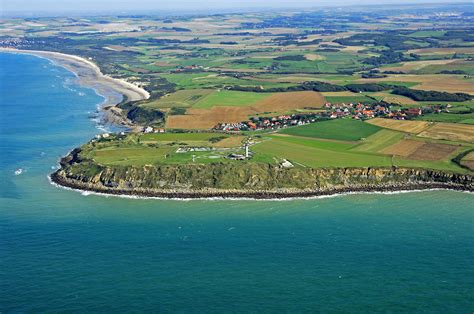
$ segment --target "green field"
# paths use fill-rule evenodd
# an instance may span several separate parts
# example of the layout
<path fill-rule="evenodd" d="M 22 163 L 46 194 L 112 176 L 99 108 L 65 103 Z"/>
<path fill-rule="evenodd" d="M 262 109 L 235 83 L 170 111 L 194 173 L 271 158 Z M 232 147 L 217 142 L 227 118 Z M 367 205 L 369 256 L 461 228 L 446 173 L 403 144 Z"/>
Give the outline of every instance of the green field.
<path fill-rule="evenodd" d="M 464 61 L 458 60 L 458 61 L 451 63 L 439 65 L 428 65 L 421 68 L 421 69 L 409 71 L 409 73 L 418 74 L 437 74 L 443 71 L 461 71 L 465 74 L 474 75 L 474 62 L 470 61 Z"/>
<path fill-rule="evenodd" d="M 152 108 L 161 108 L 182 107 L 186 108 L 192 106 L 205 97 L 215 91 L 212 89 L 191 89 L 189 90 L 181 90 L 176 92 L 172 94 L 166 95 L 159 99 L 151 102 L 146 103 L 142 106 Z"/>
<path fill-rule="evenodd" d="M 276 136 L 253 147 L 252 150 L 259 154 L 270 156 L 274 156 L 287 159 L 296 164 L 314 168 L 349 167 L 386 166 L 391 166 L 391 158 L 387 156 L 352 152 L 348 150 L 353 145 L 341 146 L 346 144 L 335 143 L 312 140 L 304 142 L 298 139 L 279 137 Z"/>
<path fill-rule="evenodd" d="M 380 130 L 381 128 L 361 121 L 348 119 L 338 119 L 336 120 L 332 120 L 309 124 L 297 127 L 294 127 L 282 130 L 281 133 L 299 136 L 315 138 L 329 139 L 345 141 L 356 141 L 369 136 Z"/>
<path fill-rule="evenodd" d="M 377 101 L 364 95 L 357 95 L 357 94 L 353 96 L 325 96 L 327 102 L 329 102 L 334 104 L 347 103 L 345 104 L 352 103 L 365 103 L 363 104 L 373 103 Z"/>
<path fill-rule="evenodd" d="M 166 142 L 170 142 L 191 141 L 189 142 L 198 141 L 208 141 L 213 138 L 223 137 L 225 138 L 229 136 L 221 133 L 160 133 L 151 133 L 149 134 L 144 134 L 140 136 L 140 141 L 147 142 L 159 142 L 157 141 Z"/>
<path fill-rule="evenodd" d="M 216 106 L 250 106 L 255 104 L 259 101 L 264 99 L 272 95 L 271 93 L 262 93 L 248 92 L 236 91 L 220 90 L 208 95 L 193 105 L 193 108 L 210 108 Z"/>
<path fill-rule="evenodd" d="M 90 155 L 97 163 L 107 165 L 139 165 L 155 164 L 165 162 L 165 156 L 173 151 L 172 147 L 151 148 L 137 145 L 138 146 L 122 147 L 115 147 L 99 150 L 94 150 Z"/>
<path fill-rule="evenodd" d="M 438 37 L 442 36 L 447 32 L 445 31 L 431 30 L 428 30 L 424 31 L 417 31 L 408 35 L 411 37 L 422 37 L 420 38 L 429 37 Z"/>
<path fill-rule="evenodd" d="M 352 149 L 353 151 L 378 153 L 383 149 L 389 146 L 394 144 L 403 138 L 405 135 L 404 133 L 386 129 L 381 129 L 381 130 L 371 135 L 365 139 L 358 145 Z"/>
<path fill-rule="evenodd" d="M 426 114 L 418 118 L 418 120 L 422 120 L 436 122 L 462 123 L 465 124 L 474 124 L 474 112 L 472 113 L 464 114 L 442 113 L 438 113 Z"/>

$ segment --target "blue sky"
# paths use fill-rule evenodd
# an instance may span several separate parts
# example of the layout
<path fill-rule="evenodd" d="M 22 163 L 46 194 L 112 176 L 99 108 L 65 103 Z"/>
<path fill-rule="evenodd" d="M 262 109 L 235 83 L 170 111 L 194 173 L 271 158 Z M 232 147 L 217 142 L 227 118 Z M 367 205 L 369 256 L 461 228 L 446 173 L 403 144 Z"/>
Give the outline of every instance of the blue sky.
<path fill-rule="evenodd" d="M 445 3 L 454 3 L 458 1 L 416 0 L 324 0 L 176 0 L 172 1 L 158 0 L 0 0 L 0 9 L 3 13 L 20 12 L 26 13 L 45 12 L 80 12 L 109 11 L 117 12 L 149 10 L 157 11 L 194 10 L 206 10 L 260 8 L 311 7 L 316 7 L 324 5 L 370 4 L 393 3 L 399 4 L 404 3 L 438 2 Z"/>

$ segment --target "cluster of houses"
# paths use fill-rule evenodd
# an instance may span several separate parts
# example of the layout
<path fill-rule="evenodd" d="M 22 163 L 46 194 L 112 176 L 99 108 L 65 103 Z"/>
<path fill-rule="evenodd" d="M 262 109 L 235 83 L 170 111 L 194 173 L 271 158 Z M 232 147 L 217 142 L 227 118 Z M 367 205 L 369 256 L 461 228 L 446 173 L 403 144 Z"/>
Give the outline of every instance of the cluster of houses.
<path fill-rule="evenodd" d="M 302 114 L 282 115 L 274 117 L 253 117 L 247 121 L 235 123 L 221 123 L 215 126 L 214 129 L 227 132 L 236 131 L 254 130 L 273 129 L 277 129 L 282 128 L 288 126 L 294 126 L 301 125 L 314 122 L 322 117 L 318 114 L 312 114 Z"/>
<path fill-rule="evenodd" d="M 353 103 L 345 104 L 346 103 L 336 104 L 326 103 L 324 106 L 325 112 L 303 114 L 281 115 L 273 117 L 253 117 L 246 121 L 231 123 L 219 123 L 213 129 L 227 132 L 238 131 L 278 129 L 290 126 L 296 126 L 323 120 L 342 118 L 350 118 L 360 120 L 365 120 L 380 117 L 400 120 L 411 119 L 427 113 L 434 113 L 449 112 L 450 105 L 430 105 L 422 107 L 413 107 L 405 109 L 393 109 L 390 105 Z"/>
<path fill-rule="evenodd" d="M 215 148 L 211 147 L 178 147 L 176 151 L 176 153 L 180 153 L 195 152 L 204 152 L 209 151 L 216 150 Z"/>
<path fill-rule="evenodd" d="M 209 70 L 211 68 L 207 67 L 204 67 L 200 65 L 192 64 L 194 65 L 184 66 L 177 66 L 176 69 L 175 69 L 170 72 L 174 73 L 193 72 L 205 70 Z"/>
<path fill-rule="evenodd" d="M 340 104 L 325 103 L 326 112 L 332 120 L 333 119 L 348 116 L 357 119 L 365 120 L 377 117 L 389 118 L 402 120 L 406 119 L 415 118 L 421 115 L 429 113 L 434 113 L 449 112 L 450 105 L 429 105 L 421 107 L 412 107 L 404 109 L 393 109 L 391 105 L 371 104 L 364 104 L 360 103 L 356 104 L 351 103 L 347 104 L 344 103 Z"/>
<path fill-rule="evenodd" d="M 28 39 L 18 38 L 3 38 L 5 39 L 0 39 L 0 47 L 11 48 L 18 48 L 18 49 L 29 45 L 41 43 L 45 43 L 45 41 L 41 41 Z"/>
<path fill-rule="evenodd" d="M 326 114 L 332 119 L 340 118 L 344 117 L 349 116 L 355 119 L 359 119 L 363 120 L 381 116 L 386 116 L 390 111 L 390 107 L 381 105 L 369 105 L 360 103 L 356 104 L 351 103 L 347 104 L 343 103 L 337 104 L 326 103 L 324 107 L 326 108 Z"/>
<path fill-rule="evenodd" d="M 163 128 L 156 128 L 149 126 L 145 126 L 147 127 L 141 127 L 140 131 L 143 133 L 147 134 L 152 133 L 164 133 L 167 131 Z"/>

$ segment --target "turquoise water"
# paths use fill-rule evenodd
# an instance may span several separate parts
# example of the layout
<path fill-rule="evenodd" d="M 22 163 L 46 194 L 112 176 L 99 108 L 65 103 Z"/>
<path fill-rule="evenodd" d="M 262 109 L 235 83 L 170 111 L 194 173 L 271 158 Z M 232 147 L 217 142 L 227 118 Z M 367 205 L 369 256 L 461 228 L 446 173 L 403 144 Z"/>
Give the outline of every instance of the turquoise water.
<path fill-rule="evenodd" d="M 412 312 L 473 313 L 474 302 L 474 195 L 449 191 L 434 191 L 387 195 L 354 195 L 311 200 L 277 201 L 203 201 L 135 200 L 82 194 L 49 185 L 47 176 L 61 155 L 98 133 L 94 122 L 87 117 L 103 99 L 92 91 L 71 84 L 73 74 L 52 65 L 47 60 L 25 55 L 0 54 L 0 148 L 0 312 L 108 312 L 112 311 L 209 312 L 268 312 L 285 310 L 291 312 Z M 26 169 L 22 175 L 14 176 L 16 168 Z"/>

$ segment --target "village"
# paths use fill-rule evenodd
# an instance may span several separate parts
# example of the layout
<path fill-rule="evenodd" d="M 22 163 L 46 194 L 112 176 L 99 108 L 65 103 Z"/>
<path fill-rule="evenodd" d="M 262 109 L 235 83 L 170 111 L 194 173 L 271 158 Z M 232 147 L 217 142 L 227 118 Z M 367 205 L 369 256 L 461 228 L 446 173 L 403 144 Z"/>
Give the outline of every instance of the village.
<path fill-rule="evenodd" d="M 347 104 L 343 103 L 339 104 L 325 103 L 323 112 L 311 113 L 299 113 L 269 117 L 251 117 L 248 121 L 244 121 L 235 123 L 219 123 L 213 129 L 227 132 L 238 131 L 274 130 L 291 126 L 296 126 L 326 120 L 342 118 L 350 118 L 358 120 L 368 120 L 376 117 L 400 120 L 408 120 L 416 118 L 427 113 L 434 113 L 449 112 L 450 105 L 429 105 L 422 107 L 412 107 L 404 109 L 396 108 L 395 110 L 390 104 L 365 104 L 359 103 L 355 104 L 351 103 Z"/>

